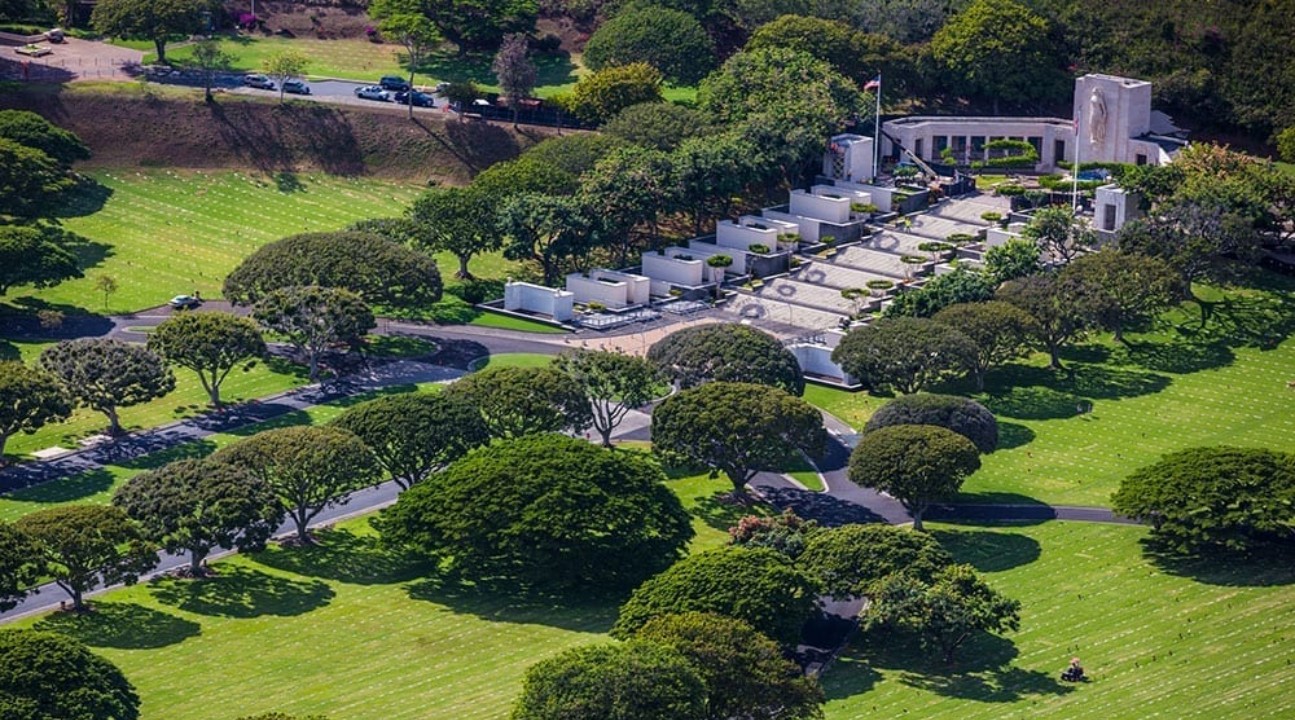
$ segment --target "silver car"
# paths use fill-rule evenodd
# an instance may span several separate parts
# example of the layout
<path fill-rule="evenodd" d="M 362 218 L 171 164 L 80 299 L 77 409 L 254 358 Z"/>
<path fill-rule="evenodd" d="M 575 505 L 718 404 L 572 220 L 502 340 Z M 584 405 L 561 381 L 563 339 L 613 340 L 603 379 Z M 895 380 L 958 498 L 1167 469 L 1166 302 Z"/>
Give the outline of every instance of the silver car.
<path fill-rule="evenodd" d="M 387 102 L 391 99 L 389 93 L 378 86 L 366 86 L 355 89 L 355 96 L 362 99 L 367 99 Z"/>

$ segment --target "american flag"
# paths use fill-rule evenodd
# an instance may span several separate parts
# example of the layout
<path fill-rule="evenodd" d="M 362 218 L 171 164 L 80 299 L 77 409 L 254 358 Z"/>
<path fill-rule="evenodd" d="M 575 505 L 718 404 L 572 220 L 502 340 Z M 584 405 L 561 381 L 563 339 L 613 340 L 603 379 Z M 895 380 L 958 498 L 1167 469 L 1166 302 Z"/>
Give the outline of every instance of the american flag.
<path fill-rule="evenodd" d="M 880 75 L 875 78 L 867 82 L 863 87 L 863 91 L 869 91 L 881 88 L 881 77 Z"/>

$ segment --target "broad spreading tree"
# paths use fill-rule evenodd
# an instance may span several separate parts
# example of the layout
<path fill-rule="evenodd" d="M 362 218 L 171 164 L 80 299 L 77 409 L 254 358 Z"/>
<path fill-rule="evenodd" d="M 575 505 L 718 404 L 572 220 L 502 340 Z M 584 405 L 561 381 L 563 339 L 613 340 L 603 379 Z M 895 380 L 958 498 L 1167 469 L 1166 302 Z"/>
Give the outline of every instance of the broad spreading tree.
<path fill-rule="evenodd" d="M 979 576 L 970 565 L 950 565 L 939 572 L 928 582 L 906 573 L 896 573 L 882 583 L 871 596 L 872 602 L 863 617 L 864 628 L 886 627 L 917 635 L 924 645 L 938 649 L 944 662 L 953 664 L 957 649 L 977 632 L 1001 633 L 1019 629 L 1020 602 L 1002 595 Z"/>
<path fill-rule="evenodd" d="M 15 522 L 16 529 L 30 539 L 34 552 L 32 558 L 42 575 L 53 578 L 54 582 L 70 596 L 73 611 L 85 610 L 84 594 L 102 585 L 134 584 L 142 574 L 154 568 L 158 562 L 157 549 L 147 542 L 136 524 L 119 508 L 106 505 L 84 505 L 70 504 L 39 510 L 24 516 Z"/>
<path fill-rule="evenodd" d="M 1082 285 L 1075 277 L 1054 272 L 1047 272 L 1028 276 L 1007 282 L 995 292 L 996 299 L 1010 303 L 1029 313 L 1033 320 L 1032 329 L 1036 345 L 1049 353 L 1051 366 L 1055 370 L 1062 370 L 1060 351 L 1071 342 L 1084 334 L 1088 326 L 1083 304 L 1079 302 Z"/>
<path fill-rule="evenodd" d="M 639 4 L 616 14 L 601 25 L 589 38 L 582 57 L 589 68 L 596 71 L 609 67 L 642 62 L 659 70 L 666 81 L 676 85 L 694 85 L 715 67 L 715 50 L 713 42 L 697 19 L 684 11 L 646 4 Z"/>
<path fill-rule="evenodd" d="M 804 401 L 777 388 L 746 383 L 712 382 L 671 396 L 662 402 L 652 413 L 651 434 L 654 450 L 669 457 L 679 458 L 725 474 L 733 484 L 735 496 L 744 494 L 746 486 L 760 470 L 781 470 L 800 452 L 817 459 L 824 450 L 827 437 L 819 411 Z"/>
<path fill-rule="evenodd" d="M 450 385 L 445 391 L 448 396 L 461 399 L 479 410 L 492 436 L 502 438 L 515 438 L 530 434 L 565 431 L 576 433 L 584 432 L 592 424 L 593 416 L 589 398 L 581 384 L 574 378 L 552 367 L 492 367 L 469 375 Z"/>
<path fill-rule="evenodd" d="M 648 359 L 656 363 L 668 377 L 680 387 L 686 389 L 711 381 L 736 382 L 769 385 L 799 397 L 804 391 L 804 379 L 794 355 L 775 337 L 758 329 L 734 323 L 700 325 L 673 332 L 652 345 L 647 354 Z"/>
<path fill-rule="evenodd" d="M 138 720 L 140 699 L 134 687 L 116 665 L 93 652 L 81 642 L 63 634 L 29 630 L 0 630 L 0 714 L 7 720 L 51 720 L 55 719 Z"/>
<path fill-rule="evenodd" d="M 110 339 L 87 338 L 61 342 L 44 350 L 40 357 L 40 365 L 61 381 L 71 397 L 84 406 L 104 414 L 109 422 L 108 434 L 115 436 L 123 433 L 118 410 L 165 396 L 175 388 L 175 377 L 159 356 L 141 346 Z"/>
<path fill-rule="evenodd" d="M 604 125 L 602 132 L 618 137 L 631 144 L 668 152 L 674 150 L 686 139 L 709 134 L 713 131 L 706 117 L 694 109 L 680 105 L 663 103 L 644 103 L 626 108 Z"/>
<path fill-rule="evenodd" d="M 850 524 L 817 532 L 809 538 L 804 552 L 798 560 L 798 565 L 818 581 L 824 593 L 840 599 L 873 595 L 880 583 L 897 573 L 903 573 L 926 582 L 931 581 L 938 572 L 952 563 L 952 558 L 930 534 L 879 523 L 875 524 Z"/>
<path fill-rule="evenodd" d="M 561 590 L 629 589 L 669 567 L 683 555 L 693 534 L 690 518 L 675 495 L 664 485 L 665 477 L 659 467 L 641 454 L 611 451 L 572 437 L 548 433 L 495 442 L 453 463 L 430 481 L 421 483 L 402 494 L 394 506 L 384 512 L 379 523 L 385 542 L 412 548 L 432 558 L 449 561 L 458 572 L 475 579 L 506 577 L 530 586 Z"/>
<path fill-rule="evenodd" d="M 960 332 L 973 342 L 976 351 L 971 369 L 977 391 L 984 390 L 984 377 L 991 368 L 1029 355 L 1029 340 L 1035 334 L 1033 317 L 1025 311 L 1007 302 L 993 300 L 979 303 L 960 303 L 944 308 L 932 318 L 937 322 L 942 323 Z"/>
<path fill-rule="evenodd" d="M 431 189 L 419 196 L 407 211 L 407 217 L 415 227 L 414 243 L 426 251 L 445 251 L 454 255 L 459 264 L 455 277 L 461 279 L 473 279 L 468 262 L 476 255 L 498 249 L 502 241 L 500 233 L 496 232 L 492 210 L 495 206 L 495 199 L 478 189 L 470 186 L 465 188 L 448 187 Z"/>
<path fill-rule="evenodd" d="M 11 288 L 24 285 L 40 288 L 50 287 L 68 279 L 79 278 L 83 276 L 75 255 L 67 249 L 59 245 L 49 233 L 31 227 L 7 225 L 0 227 L 0 296 L 5 295 Z"/>
<path fill-rule="evenodd" d="M 627 146 L 613 151 L 599 161 L 593 170 L 582 176 L 580 198 L 600 219 L 606 231 L 605 243 L 618 264 L 627 263 L 632 252 L 638 250 L 644 237 L 650 243 L 656 243 L 660 236 L 660 219 L 677 208 L 679 188 L 674 181 L 673 155 L 658 150 L 636 146 Z"/>
<path fill-rule="evenodd" d="M 77 135 L 50 122 L 42 116 L 34 112 L 23 110 L 0 110 L 0 137 L 13 141 L 21 145 L 38 150 L 56 161 L 65 168 L 71 167 L 75 161 L 89 159 L 91 155 L 89 148 Z"/>
<path fill-rule="evenodd" d="M 612 447 L 611 434 L 620 424 L 630 410 L 644 406 L 663 391 L 661 374 L 653 362 L 644 358 L 615 351 L 595 351 L 579 349 L 561 353 L 552 366 L 576 380 L 592 403 L 592 425 L 602 438 L 604 447 Z"/>
<path fill-rule="evenodd" d="M 508 100 L 513 116 L 514 127 L 517 127 L 518 113 L 521 102 L 529 97 L 534 89 L 538 75 L 538 69 L 529 56 L 529 36 L 524 33 L 512 33 L 504 36 L 501 45 L 492 62 L 491 69 Z"/>
<path fill-rule="evenodd" d="M 407 489 L 474 449 L 489 443 L 490 435 L 480 412 L 466 400 L 442 393 L 417 392 L 383 396 L 350 407 L 330 423 L 356 435 L 368 446 L 383 469 L 403 489 Z"/>
<path fill-rule="evenodd" d="M 95 4 L 91 16 L 91 24 L 97 32 L 118 38 L 147 40 L 154 43 L 159 63 L 167 63 L 165 52 L 167 42 L 172 36 L 194 34 L 203 29 L 203 12 L 210 10 L 210 5 L 202 0 L 104 0 Z"/>
<path fill-rule="evenodd" d="M 1199 553 L 1220 549 L 1242 554 L 1268 545 L 1289 549 L 1295 542 L 1295 455 L 1264 449 L 1221 446 L 1188 449 L 1166 455 L 1158 463 L 1139 469 L 1123 480 L 1112 498 L 1112 508 L 1119 514 L 1151 523 L 1153 539 L 1162 546 L 1179 553 Z"/>
<path fill-rule="evenodd" d="M 18 361 L 0 361 L 0 465 L 3 465 L 3 451 L 9 437 L 19 432 L 31 434 L 48 423 L 65 419 L 71 414 L 72 402 L 57 378 L 44 371 L 29 367 Z"/>
<path fill-rule="evenodd" d="M 139 524 L 143 537 L 174 555 L 189 553 L 189 572 L 195 577 L 202 575 L 205 558 L 217 548 L 248 551 L 261 549 L 283 521 L 284 510 L 274 490 L 264 479 L 233 465 L 207 460 L 185 459 L 133 476 L 113 494 L 113 503 Z"/>
<path fill-rule="evenodd" d="M 911 394 L 938 382 L 963 374 L 972 369 L 976 363 L 977 349 L 974 343 L 958 330 L 930 319 L 909 317 L 882 317 L 866 326 L 851 330 L 832 352 L 832 360 L 853 377 L 875 389 L 892 388 L 901 393 Z"/>
<path fill-rule="evenodd" d="M 56 159 L 37 149 L 0 136 L 0 215 L 9 215 L 21 218 L 35 218 L 49 216 L 60 206 L 67 192 L 75 186 L 75 181 Z"/>
<path fill-rule="evenodd" d="M 883 312 L 884 317 L 908 317 L 929 318 L 948 306 L 960 303 L 983 302 L 993 297 L 997 283 L 989 273 L 961 264 L 951 272 L 929 279 L 920 288 L 900 293 Z"/>
<path fill-rule="evenodd" d="M 369 304 L 400 308 L 421 308 L 441 300 L 442 286 L 439 270 L 431 257 L 371 233 L 343 231 L 294 235 L 263 246 L 247 258 L 224 280 L 223 295 L 238 305 L 250 305 L 272 291 L 290 287 L 314 285 L 344 289 L 358 294 Z"/>
<path fill-rule="evenodd" d="M 787 647 L 793 647 L 800 639 L 802 626 L 816 608 L 818 594 L 814 580 L 783 554 L 771 549 L 730 546 L 692 554 L 639 586 L 622 606 L 617 620 L 611 631 L 612 637 L 629 638 L 655 617 L 693 611 L 713 613 L 744 621 L 761 633 Z"/>
<path fill-rule="evenodd" d="M 679 651 L 655 643 L 631 642 L 573 648 L 529 667 L 523 679 L 523 688 L 509 716 L 509 720 L 628 720 L 635 719 L 706 720 L 706 688 L 697 670 Z"/>
<path fill-rule="evenodd" d="M 1039 261 L 1042 255 L 1042 251 L 1037 241 L 1017 238 L 1011 238 L 1005 243 L 990 247 L 985 254 L 985 270 L 998 284 L 1035 274 L 1039 271 Z"/>
<path fill-rule="evenodd" d="M 1009 98 L 1016 102 L 1041 101 L 1050 98 L 1064 82 L 1060 59 L 1055 55 L 1047 21 L 1013 0 L 979 0 L 954 16 L 935 33 L 930 44 L 931 56 L 958 84 L 967 95 L 992 101 L 994 115 L 999 115 L 999 100 Z"/>
<path fill-rule="evenodd" d="M 1146 324 L 1173 305 L 1183 291 L 1179 275 L 1164 261 L 1154 257 L 1106 249 L 1077 258 L 1061 271 L 1062 280 L 1075 286 L 1079 306 L 1092 323 L 1113 333 L 1115 341 L 1127 344 L 1124 333 L 1127 328 Z"/>
<path fill-rule="evenodd" d="M 365 335 L 377 325 L 372 312 L 358 294 L 343 289 L 315 286 L 303 286 L 275 290 L 262 297 L 253 307 L 253 317 L 266 329 L 282 336 L 307 363 L 311 381 L 319 379 L 320 359 L 338 345 L 354 348 L 361 347 Z"/>
<path fill-rule="evenodd" d="M 507 259 L 534 263 L 538 268 L 546 285 L 555 285 L 561 282 L 561 272 L 571 264 L 583 262 L 595 241 L 602 222 L 587 205 L 573 197 L 557 197 L 541 193 L 529 192 L 511 197 L 500 205 L 495 226 L 504 239 L 503 254 Z"/>
<path fill-rule="evenodd" d="M 36 550 L 31 540 L 11 523 L 0 521 L 0 612 L 8 611 L 16 606 L 40 580 L 40 567 L 32 561 L 36 554 Z"/>
<path fill-rule="evenodd" d="M 1037 210 L 1022 234 L 1025 239 L 1032 241 L 1040 248 L 1044 257 L 1053 261 L 1068 262 L 1087 250 L 1095 246 L 1097 238 L 1095 233 L 1085 220 L 1077 217 L 1068 207 L 1046 207 Z"/>
<path fill-rule="evenodd" d="M 221 406 L 220 387 L 233 370 L 265 355 L 267 350 L 260 331 L 252 320 L 221 312 L 187 312 L 174 315 L 156 327 L 149 337 L 146 347 L 171 363 L 195 371 L 213 406 Z"/>
<path fill-rule="evenodd" d="M 358 437 L 342 429 L 331 427 L 298 426 L 263 431 L 220 450 L 211 456 L 211 460 L 232 464 L 259 478 L 272 488 L 295 527 L 298 541 L 307 544 L 313 543 L 308 531 L 310 521 L 327 507 L 347 504 L 349 494 L 378 483 L 382 472 L 371 452 Z"/>
<path fill-rule="evenodd" d="M 419 8 L 445 39 L 455 44 L 461 59 L 473 51 L 486 51 L 496 49 L 507 33 L 527 33 L 533 30 L 537 16 L 538 6 L 535 0 L 420 0 Z"/>
<path fill-rule="evenodd" d="M 581 77 L 572 90 L 570 109 L 576 116 L 589 123 L 600 124 L 614 117 L 625 108 L 643 103 L 663 101 L 663 79 L 660 71 L 644 62 L 611 66 Z"/>
<path fill-rule="evenodd" d="M 848 478 L 857 485 L 879 490 L 897 499 L 912 516 L 915 530 L 923 529 L 922 516 L 931 503 L 954 496 L 966 478 L 981 467 L 979 453 L 975 445 L 965 437 L 945 428 L 928 425 L 896 425 L 865 434 L 849 457 Z"/>
<path fill-rule="evenodd" d="M 992 412 L 982 404 L 966 397 L 928 393 L 918 393 L 898 397 L 886 403 L 870 417 L 864 429 L 865 434 L 882 428 L 900 425 L 932 425 L 948 429 L 969 439 L 981 453 L 991 453 L 996 450 L 999 438 L 998 422 Z"/>
<path fill-rule="evenodd" d="M 707 697 L 705 717 L 709 720 L 727 720 L 731 718 L 748 718 L 752 720 L 819 720 L 823 717 L 822 704 L 826 698 L 814 678 L 806 676 L 794 662 L 786 657 L 778 645 L 746 622 L 714 613 L 687 612 L 656 617 L 649 621 L 634 634 L 636 639 L 670 647 L 681 653 L 696 669 L 705 684 Z"/>

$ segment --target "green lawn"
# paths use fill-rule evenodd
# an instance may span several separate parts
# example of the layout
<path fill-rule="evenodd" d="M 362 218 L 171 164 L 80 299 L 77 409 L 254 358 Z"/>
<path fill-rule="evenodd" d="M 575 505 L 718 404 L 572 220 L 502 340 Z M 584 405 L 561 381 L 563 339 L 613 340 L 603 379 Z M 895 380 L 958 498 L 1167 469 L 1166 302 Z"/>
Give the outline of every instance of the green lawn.
<path fill-rule="evenodd" d="M 487 327 L 545 334 L 568 334 L 568 330 L 544 323 L 490 312 L 481 312 L 469 320 L 467 324 L 483 327 Z"/>
<path fill-rule="evenodd" d="M 489 367 L 546 367 L 552 363 L 556 356 L 530 353 L 502 353 L 504 354 L 491 355 L 474 360 L 471 365 L 470 370 L 479 371 Z"/>
<path fill-rule="evenodd" d="M 862 391 L 854 392 L 812 383 L 806 383 L 803 400 L 833 415 L 856 429 L 861 429 L 876 410 L 887 402 L 889 398 L 877 397 Z"/>
<path fill-rule="evenodd" d="M 109 195 L 100 209 L 86 196 L 73 206 L 62 221 L 65 228 L 88 239 L 77 250 L 84 264 L 86 277 L 42 290 L 18 290 L 5 298 L 20 305 L 29 297 L 58 307 L 105 311 L 104 296 L 93 288 L 97 276 L 109 275 L 117 278 L 119 289 L 108 298 L 107 311 L 117 313 L 159 306 L 173 296 L 198 290 L 207 298 L 218 297 L 224 277 L 244 257 L 266 243 L 300 232 L 336 230 L 360 218 L 398 215 L 420 190 L 416 187 L 366 179 L 343 179 L 315 173 L 298 176 L 281 191 L 273 177 L 235 172 L 190 172 L 151 170 L 111 170 L 90 173 Z"/>
<path fill-rule="evenodd" d="M 1289 642 L 1295 627 L 1295 575 L 1290 568 L 1223 566 L 1198 577 L 1176 575 L 1144 558 L 1139 543 L 1146 530 L 1136 527 L 1056 522 L 1026 527 L 979 528 L 930 525 L 958 560 L 975 564 L 997 588 L 1022 602 L 1021 630 L 1002 639 L 982 637 L 968 643 L 952 669 L 893 639 L 866 637 L 855 640 L 852 650 L 825 675 L 828 720 L 908 717 L 957 719 L 1052 718 L 1107 720 L 1113 718 L 1287 718 L 1295 715 L 1295 696 L 1289 691 L 1295 672 L 1290 663 Z M 1071 656 L 1079 656 L 1093 681 L 1080 685 L 1061 684 L 1056 678 Z"/>

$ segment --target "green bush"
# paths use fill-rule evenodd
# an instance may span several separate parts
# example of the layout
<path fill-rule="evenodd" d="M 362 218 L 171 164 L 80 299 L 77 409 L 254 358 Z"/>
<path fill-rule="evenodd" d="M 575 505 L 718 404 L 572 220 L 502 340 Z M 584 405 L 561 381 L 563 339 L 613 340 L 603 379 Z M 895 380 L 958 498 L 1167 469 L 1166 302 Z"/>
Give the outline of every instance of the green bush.
<path fill-rule="evenodd" d="M 981 453 L 990 453 L 996 450 L 999 434 L 998 424 L 993 414 L 983 405 L 966 397 L 923 393 L 899 397 L 883 406 L 872 416 L 865 427 L 865 433 L 896 425 L 933 425 L 953 431 L 969 439 Z"/>

